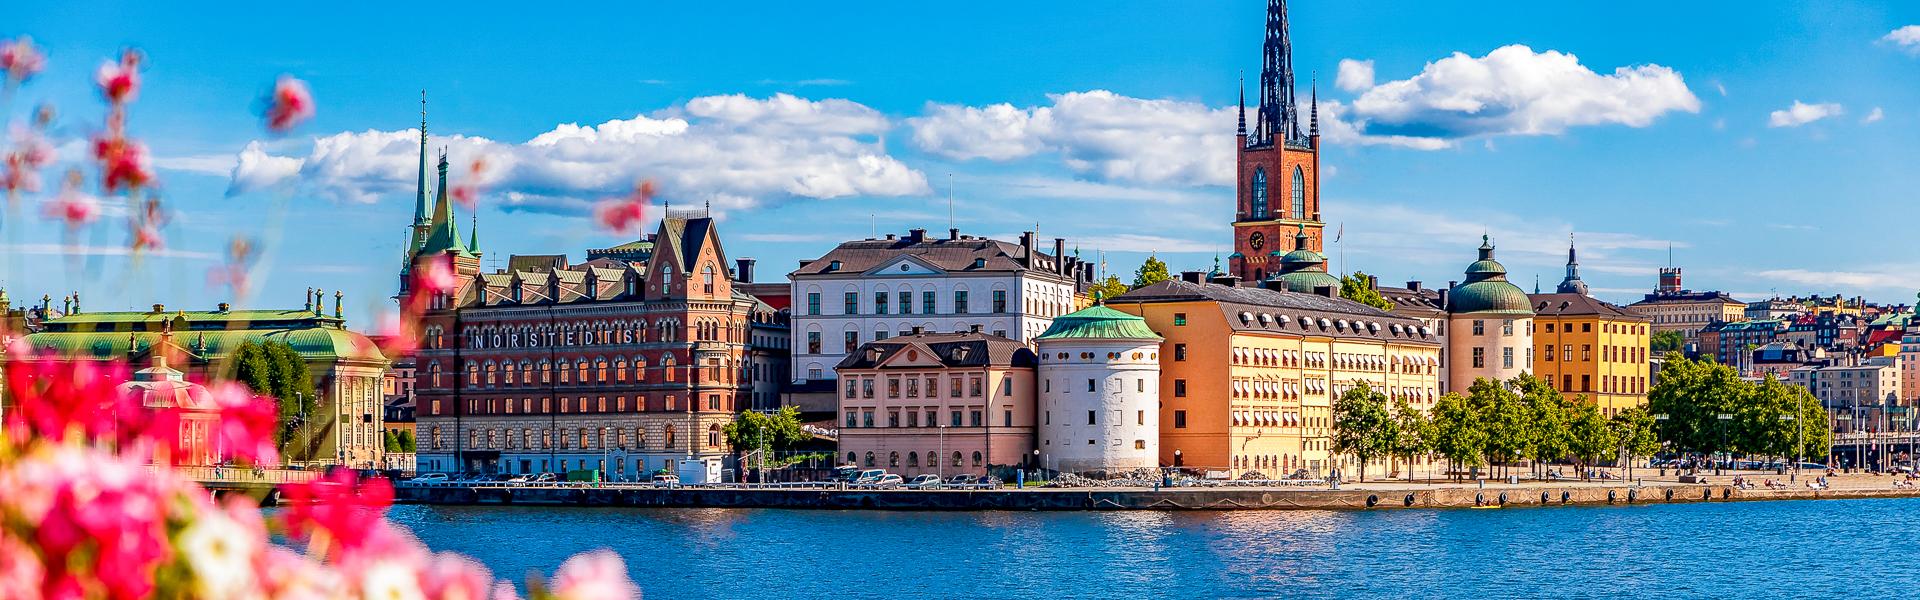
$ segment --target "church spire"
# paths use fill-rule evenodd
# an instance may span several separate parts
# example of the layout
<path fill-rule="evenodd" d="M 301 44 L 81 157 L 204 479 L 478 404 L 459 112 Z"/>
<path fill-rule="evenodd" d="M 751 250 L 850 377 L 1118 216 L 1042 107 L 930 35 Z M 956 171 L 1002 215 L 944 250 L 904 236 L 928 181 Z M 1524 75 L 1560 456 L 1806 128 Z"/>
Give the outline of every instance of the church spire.
<path fill-rule="evenodd" d="M 1247 135 L 1246 121 L 1244 81 L 1244 77 L 1241 77 L 1239 84 L 1238 118 L 1237 135 L 1242 136 Z"/>
<path fill-rule="evenodd" d="M 1261 93 L 1257 139 L 1262 143 L 1273 143 L 1276 137 L 1283 142 L 1301 139 L 1294 93 L 1294 77 L 1291 62 L 1291 50 L 1285 0 L 1269 0 L 1260 88 Z"/>
<path fill-rule="evenodd" d="M 1310 107 L 1309 136 L 1316 139 L 1319 135 L 1319 123 L 1317 107 L 1317 75 L 1310 86 Z"/>
<path fill-rule="evenodd" d="M 413 224 L 417 227 L 422 227 L 428 224 L 428 204 L 427 181 L 428 162 L 427 145 L 428 138 L 426 116 L 426 91 L 421 90 L 421 118 L 416 207 Z"/>
<path fill-rule="evenodd" d="M 459 238 L 457 222 L 448 199 L 446 179 L 448 167 L 447 157 L 443 148 L 440 154 L 438 165 L 438 187 L 433 207 L 429 235 L 417 254 L 434 254 L 449 252 L 463 256 L 472 255 Z"/>
<path fill-rule="evenodd" d="M 469 241 L 467 245 L 468 251 L 476 255 L 481 255 L 481 251 L 477 235 L 477 207 L 475 207 L 473 214 L 470 215 L 471 222 Z"/>
<path fill-rule="evenodd" d="M 1557 287 L 1556 292 L 1561 293 L 1575 293 L 1585 295 L 1589 292 L 1588 286 L 1580 277 L 1578 270 L 1579 265 L 1571 233 L 1569 239 L 1569 247 L 1565 278 Z"/>

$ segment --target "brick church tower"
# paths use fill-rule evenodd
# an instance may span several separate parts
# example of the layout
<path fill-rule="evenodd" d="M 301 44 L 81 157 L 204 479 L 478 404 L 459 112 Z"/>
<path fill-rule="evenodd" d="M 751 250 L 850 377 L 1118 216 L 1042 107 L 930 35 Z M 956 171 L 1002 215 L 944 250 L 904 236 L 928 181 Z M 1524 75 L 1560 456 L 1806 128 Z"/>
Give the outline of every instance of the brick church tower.
<path fill-rule="evenodd" d="M 1319 136 L 1317 113 L 1317 91 L 1310 99 L 1308 131 L 1303 135 L 1294 95 L 1294 84 L 1285 0 L 1269 0 L 1259 102 L 1253 131 L 1248 132 L 1243 84 L 1241 95 L 1238 133 L 1236 216 L 1234 222 L 1234 251 L 1229 260 L 1230 273 L 1250 282 L 1265 279 L 1279 272 L 1279 258 L 1294 249 L 1289 241 L 1304 230 L 1308 250 L 1320 252 L 1324 242 L 1318 190 Z"/>

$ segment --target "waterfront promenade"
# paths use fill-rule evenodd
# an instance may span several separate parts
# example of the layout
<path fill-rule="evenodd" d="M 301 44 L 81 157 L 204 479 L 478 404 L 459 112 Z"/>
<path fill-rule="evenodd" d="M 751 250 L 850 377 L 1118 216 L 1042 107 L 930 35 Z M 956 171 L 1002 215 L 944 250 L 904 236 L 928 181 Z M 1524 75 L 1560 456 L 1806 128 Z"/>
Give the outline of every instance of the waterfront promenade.
<path fill-rule="evenodd" d="M 533 505 L 922 510 L 1222 510 L 1472 508 L 1743 501 L 1748 500 L 1920 497 L 1920 489 L 1895 486 L 1895 477 L 1855 474 L 1828 477 L 1828 487 L 1809 487 L 1818 476 L 1800 477 L 1800 481 L 1771 488 L 1759 484 L 1766 479 L 1787 480 L 1770 474 L 1741 475 L 1754 485 L 1736 486 L 1732 475 L 1705 478 L 1704 483 L 1682 482 L 1673 477 L 1620 481 L 1525 481 L 1514 483 L 1376 481 L 1329 486 L 1252 487 L 1244 486 L 1013 488 L 952 490 L 850 489 L 834 484 L 758 487 L 742 485 L 684 486 L 664 489 L 640 484 L 454 485 L 400 485 L 397 499 L 404 503 Z"/>

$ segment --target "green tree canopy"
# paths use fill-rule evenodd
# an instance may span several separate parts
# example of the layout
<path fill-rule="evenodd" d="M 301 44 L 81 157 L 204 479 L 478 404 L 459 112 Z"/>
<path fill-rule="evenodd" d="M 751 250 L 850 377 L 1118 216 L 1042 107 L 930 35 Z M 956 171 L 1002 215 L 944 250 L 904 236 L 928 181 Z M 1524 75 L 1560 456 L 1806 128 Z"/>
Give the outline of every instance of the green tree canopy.
<path fill-rule="evenodd" d="M 1607 456 L 1618 450 L 1619 442 L 1615 432 L 1594 405 L 1582 402 L 1572 412 L 1572 418 L 1569 426 L 1572 453 L 1576 456 L 1583 467 L 1590 467 L 1599 463 Z M 1589 469 L 1583 468 L 1583 475 Z"/>
<path fill-rule="evenodd" d="M 1122 294 L 1126 293 L 1130 288 L 1116 276 L 1112 275 L 1108 275 L 1105 279 L 1092 285 L 1091 293 L 1097 293 L 1100 300 L 1109 300 Z"/>
<path fill-rule="evenodd" d="M 1408 471 L 1408 479 L 1412 478 L 1413 457 L 1431 452 L 1432 424 L 1426 413 L 1412 406 L 1405 397 L 1394 400 L 1392 414 L 1396 426 L 1392 453 L 1405 458 Z"/>
<path fill-rule="evenodd" d="M 1485 435 L 1485 454 L 1488 459 L 1504 463 L 1528 456 L 1533 446 L 1532 432 L 1527 425 L 1528 415 L 1521 397 L 1504 382 L 1495 379 L 1479 378 L 1469 388 L 1469 398 L 1479 421 L 1479 428 Z"/>
<path fill-rule="evenodd" d="M 1679 331 L 1656 331 L 1650 337 L 1650 351 L 1656 355 L 1682 351 L 1684 349 L 1685 339 Z"/>
<path fill-rule="evenodd" d="M 1660 451 L 1661 447 L 1654 429 L 1656 423 L 1652 415 L 1643 407 L 1632 407 L 1620 411 L 1613 417 L 1611 425 L 1625 452 L 1628 462 L 1632 463 L 1636 457 L 1648 457 Z"/>
<path fill-rule="evenodd" d="M 1455 469 L 1478 465 L 1485 455 L 1486 433 L 1480 429 L 1480 419 L 1472 402 L 1455 392 L 1449 392 L 1441 397 L 1435 404 L 1430 413 L 1430 448 L 1447 459 Z"/>
<path fill-rule="evenodd" d="M 274 398 L 278 406 L 279 420 L 279 441 L 283 455 L 294 460 L 312 460 L 312 441 L 325 438 L 320 435 L 300 435 L 301 431 L 319 432 L 332 424 L 318 417 L 318 397 L 307 362 L 288 344 L 278 341 L 258 343 L 248 339 L 239 345 L 228 355 L 226 370 L 229 378 L 246 386 L 255 394 Z M 296 440 L 309 440 L 303 448 Z"/>
<path fill-rule="evenodd" d="M 1356 381 L 1354 386 L 1339 396 L 1334 402 L 1333 409 L 1334 417 L 1333 450 L 1337 453 L 1354 455 L 1360 463 L 1360 480 L 1365 481 L 1366 465 L 1373 458 L 1393 452 L 1395 445 L 1395 423 L 1387 409 L 1387 397 L 1363 381 Z"/>
<path fill-rule="evenodd" d="M 1546 381 L 1530 374 L 1523 373 L 1510 382 L 1511 387 L 1519 391 L 1525 422 L 1523 427 L 1526 437 L 1531 441 L 1528 457 L 1534 460 L 1536 468 L 1546 463 L 1565 458 L 1573 451 L 1573 432 L 1570 425 L 1578 409 Z"/>
<path fill-rule="evenodd" d="M 812 439 L 812 435 L 802 429 L 798 409 L 793 406 L 783 406 L 777 411 L 770 413 L 748 411 L 738 414 L 734 421 L 724 426 L 723 433 L 736 452 L 745 453 L 755 451 L 770 453 L 791 449 L 796 444 Z M 772 462 L 772 457 L 768 457 L 768 462 Z"/>
<path fill-rule="evenodd" d="M 1151 254 L 1143 263 L 1136 272 L 1132 287 L 1137 288 L 1172 279 L 1171 274 L 1166 263 Z"/>
<path fill-rule="evenodd" d="M 1361 271 L 1356 271 L 1350 275 L 1341 278 L 1340 297 L 1378 308 L 1382 310 L 1389 310 L 1393 309 L 1393 303 L 1382 296 L 1372 284 L 1372 277 Z"/>

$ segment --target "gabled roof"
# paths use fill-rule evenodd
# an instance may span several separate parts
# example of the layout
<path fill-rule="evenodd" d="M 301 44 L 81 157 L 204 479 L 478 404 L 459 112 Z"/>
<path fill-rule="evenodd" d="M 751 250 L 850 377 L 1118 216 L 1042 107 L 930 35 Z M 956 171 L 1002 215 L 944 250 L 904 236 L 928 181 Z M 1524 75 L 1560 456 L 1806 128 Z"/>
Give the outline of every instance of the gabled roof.
<path fill-rule="evenodd" d="M 977 273 L 986 272 L 1013 273 L 1031 270 L 1025 265 L 1027 250 L 1018 244 L 983 238 L 969 237 L 957 239 L 910 236 L 905 238 L 864 240 L 843 242 L 819 258 L 807 262 L 790 274 L 796 276 L 856 273 L 864 273 L 903 256 L 907 256 L 932 268 L 952 273 Z M 1036 250 L 1032 253 L 1043 263 L 1058 259 Z M 1044 269 L 1030 269 L 1036 273 L 1059 277 Z"/>
<path fill-rule="evenodd" d="M 1650 321 L 1649 317 L 1626 311 L 1621 307 L 1578 293 L 1546 293 L 1544 294 L 1530 294 L 1529 299 L 1533 302 L 1534 312 L 1540 316 L 1597 316 L 1613 320 L 1628 320 L 1644 322 Z"/>
<path fill-rule="evenodd" d="M 1237 331 L 1394 341 L 1430 344 L 1438 343 L 1430 329 L 1424 329 L 1419 321 L 1346 299 L 1252 287 L 1232 286 L 1210 283 L 1198 284 L 1176 279 L 1157 283 L 1128 292 L 1108 302 L 1109 307 L 1140 303 L 1214 301 L 1230 327 Z"/>
<path fill-rule="evenodd" d="M 844 359 L 836 366 L 836 370 L 882 368 L 896 355 L 912 350 L 926 353 L 937 360 L 944 368 L 991 367 L 1032 368 L 1037 364 L 1037 357 L 1031 349 L 1017 341 L 984 333 L 923 333 L 892 337 L 865 344 Z"/>

